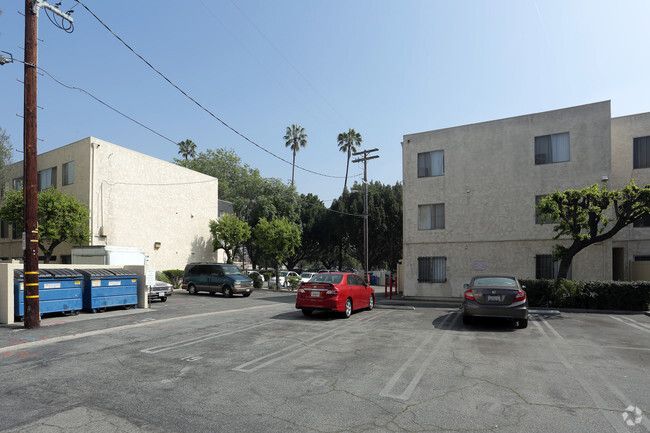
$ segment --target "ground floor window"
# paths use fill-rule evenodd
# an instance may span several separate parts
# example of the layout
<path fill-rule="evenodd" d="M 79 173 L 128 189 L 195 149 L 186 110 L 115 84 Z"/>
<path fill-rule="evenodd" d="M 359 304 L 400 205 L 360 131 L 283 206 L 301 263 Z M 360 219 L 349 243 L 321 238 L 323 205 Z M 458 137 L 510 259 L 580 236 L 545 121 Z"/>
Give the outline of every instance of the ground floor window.
<path fill-rule="evenodd" d="M 446 282 L 446 257 L 418 257 L 418 282 L 428 282 L 441 283 Z"/>
<path fill-rule="evenodd" d="M 555 279 L 557 276 L 559 271 L 560 261 L 554 261 L 552 255 L 548 254 L 549 255 L 536 255 L 536 279 Z M 567 278 L 571 280 L 572 268 L 570 265 Z"/>

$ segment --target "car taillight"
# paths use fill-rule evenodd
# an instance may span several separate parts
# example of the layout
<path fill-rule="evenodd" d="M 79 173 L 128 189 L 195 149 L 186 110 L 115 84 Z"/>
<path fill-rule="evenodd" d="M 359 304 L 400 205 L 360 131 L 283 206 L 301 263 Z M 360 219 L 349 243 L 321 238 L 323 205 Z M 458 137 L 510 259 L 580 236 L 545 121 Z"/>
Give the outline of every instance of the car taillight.
<path fill-rule="evenodd" d="M 472 290 L 467 290 L 464 295 L 465 299 L 473 301 L 475 301 L 475 298 L 472 292 Z"/>
<path fill-rule="evenodd" d="M 328 290 L 327 289 L 326 294 L 330 295 L 334 295 L 338 294 L 338 290 L 335 288 L 333 288 Z"/>
<path fill-rule="evenodd" d="M 298 293 L 305 293 L 305 290 L 301 288 L 299 290 L 298 288 Z"/>
<path fill-rule="evenodd" d="M 526 298 L 526 294 L 523 290 L 519 290 L 513 302 L 516 302 L 525 301 Z"/>

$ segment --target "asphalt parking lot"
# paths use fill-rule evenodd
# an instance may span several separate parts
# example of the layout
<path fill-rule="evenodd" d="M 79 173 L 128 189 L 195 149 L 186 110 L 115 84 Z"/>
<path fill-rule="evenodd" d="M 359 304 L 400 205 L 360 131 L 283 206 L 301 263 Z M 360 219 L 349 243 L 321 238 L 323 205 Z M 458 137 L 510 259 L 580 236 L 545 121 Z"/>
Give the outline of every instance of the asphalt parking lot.
<path fill-rule="evenodd" d="M 381 303 L 372 311 L 360 311 L 347 320 L 326 313 L 305 317 L 293 307 L 294 293 L 258 291 L 249 298 L 175 293 L 166 303 L 154 303 L 152 310 L 117 310 L 104 313 L 44 318 L 40 329 L 26 330 L 20 325 L 0 325 L 0 378 L 3 394 L 0 403 L 0 432 L 288 432 L 430 432 L 443 431 L 502 432 L 650 432 L 650 317 L 642 314 L 534 313 L 527 329 L 514 329 L 506 322 L 491 320 L 464 327 L 457 308 L 405 302 L 400 305 Z"/>

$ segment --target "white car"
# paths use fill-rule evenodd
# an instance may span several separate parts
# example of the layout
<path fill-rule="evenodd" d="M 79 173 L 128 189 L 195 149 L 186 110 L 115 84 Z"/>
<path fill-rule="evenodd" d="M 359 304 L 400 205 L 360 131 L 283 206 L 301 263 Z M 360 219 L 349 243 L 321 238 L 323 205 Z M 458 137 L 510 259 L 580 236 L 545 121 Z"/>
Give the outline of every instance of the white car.
<path fill-rule="evenodd" d="M 300 275 L 301 281 L 302 282 L 304 283 L 309 281 L 313 276 L 317 274 L 316 272 L 305 272 Z"/>
<path fill-rule="evenodd" d="M 293 277 L 299 279 L 300 279 L 300 277 L 296 272 L 292 271 L 281 271 L 280 274 L 279 279 L 279 283 L 280 287 L 286 288 L 289 287 L 289 282 L 286 277 Z"/>

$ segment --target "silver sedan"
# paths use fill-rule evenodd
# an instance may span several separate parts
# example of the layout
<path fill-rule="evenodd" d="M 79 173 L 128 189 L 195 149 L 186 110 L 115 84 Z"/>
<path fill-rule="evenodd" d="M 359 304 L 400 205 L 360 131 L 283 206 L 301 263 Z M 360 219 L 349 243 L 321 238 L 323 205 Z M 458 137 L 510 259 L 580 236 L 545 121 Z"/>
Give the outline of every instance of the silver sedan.
<path fill-rule="evenodd" d="M 515 277 L 507 276 L 475 276 L 470 283 L 464 285 L 465 291 L 462 305 L 463 323 L 468 324 L 476 317 L 491 317 L 506 318 L 516 322 L 519 328 L 526 328 L 528 323 L 528 301 L 524 289 Z"/>

